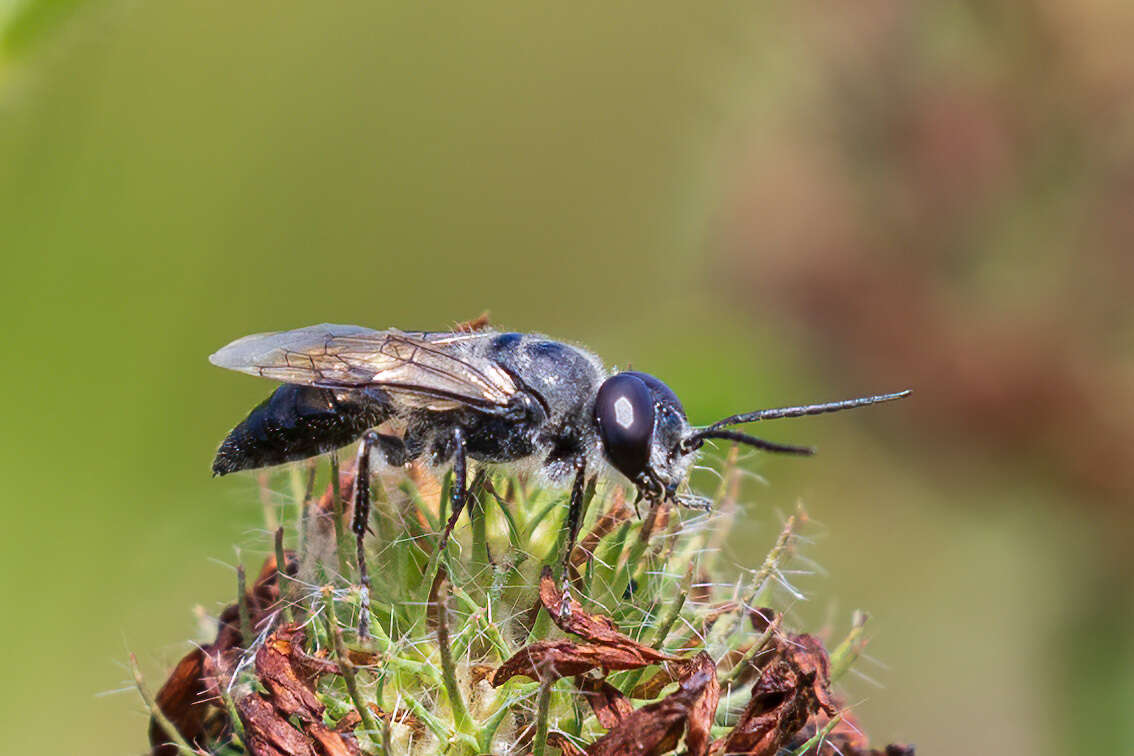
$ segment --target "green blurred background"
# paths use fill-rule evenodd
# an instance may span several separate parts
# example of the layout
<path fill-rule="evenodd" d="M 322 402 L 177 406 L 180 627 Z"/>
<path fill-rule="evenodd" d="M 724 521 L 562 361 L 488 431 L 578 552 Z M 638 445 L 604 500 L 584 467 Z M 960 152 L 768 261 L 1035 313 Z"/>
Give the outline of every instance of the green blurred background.
<path fill-rule="evenodd" d="M 6 753 L 135 754 L 145 750 L 145 714 L 128 686 L 127 652 L 135 651 L 154 687 L 196 634 L 195 604 L 212 611 L 233 592 L 234 544 L 255 564 L 265 546 L 254 478 L 209 479 L 208 466 L 219 438 L 271 385 L 211 368 L 205 355 L 242 334 L 327 321 L 436 329 L 490 308 L 496 324 L 584 342 L 609 360 L 664 376 L 700 422 L 739 410 L 914 386 L 915 398 L 901 405 L 767 427 L 769 438 L 820 445 L 818 458 L 758 460 L 768 485 L 749 488 L 752 516 L 729 546 L 737 562 L 767 547 L 781 513 L 801 499 L 827 534 L 809 552 L 830 574 L 802 581 L 811 598 L 797 613 L 810 627 L 841 626 L 855 606 L 873 612 L 871 657 L 846 689 L 875 741 L 912 740 L 922 753 L 1125 753 L 1134 738 L 1134 557 L 1129 546 L 1134 495 L 1134 45 L 1134 6 L 1121 0 L 786 3 L 277 3 L 0 0 L 0 297 L 5 335 L 1 560 L 6 610 L 0 709 Z"/>

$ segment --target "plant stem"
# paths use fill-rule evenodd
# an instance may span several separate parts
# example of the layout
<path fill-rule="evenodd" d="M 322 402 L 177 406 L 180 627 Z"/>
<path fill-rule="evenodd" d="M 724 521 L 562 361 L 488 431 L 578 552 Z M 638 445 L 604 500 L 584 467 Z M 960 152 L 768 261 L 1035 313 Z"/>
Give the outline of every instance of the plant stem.
<path fill-rule="evenodd" d="M 377 724 L 358 687 L 354 664 L 349 657 L 335 615 L 333 596 L 333 587 L 324 585 L 322 591 L 328 634 L 331 636 L 340 673 L 344 679 L 348 692 L 366 730 L 375 735 L 379 732 Z"/>
<path fill-rule="evenodd" d="M 131 668 L 136 686 L 145 704 L 150 711 L 153 718 L 180 752 L 192 756 L 198 756 L 201 752 L 191 746 L 183 737 L 175 726 L 156 703 L 145 686 L 135 654 L 131 653 L 130 658 Z"/>
<path fill-rule="evenodd" d="M 292 472 L 293 482 L 293 490 L 297 500 L 297 529 L 296 554 L 302 564 L 305 554 L 307 522 L 310 504 L 314 491 L 317 469 L 317 461 L 313 459 L 306 464 L 306 477 L 301 490 L 299 486 L 299 468 L 293 468 Z"/>
<path fill-rule="evenodd" d="M 540 688 L 537 709 L 536 731 L 533 746 L 533 756 L 545 756 L 546 750 L 549 721 L 550 695 L 553 681 L 549 679 L 542 682 Z"/>
<path fill-rule="evenodd" d="M 820 744 L 838 724 L 842 720 L 843 714 L 840 712 L 829 721 L 823 728 L 804 743 L 790 753 L 789 756 L 803 756 L 809 752 L 814 747 L 817 754 L 821 749 Z"/>
<path fill-rule="evenodd" d="M 742 673 L 752 661 L 765 647 L 778 629 L 782 618 L 782 614 L 777 614 L 765 630 L 742 657 L 728 672 L 721 680 L 722 685 L 732 684 Z"/>
<path fill-rule="evenodd" d="M 246 648 L 253 640 L 252 626 L 251 621 L 246 590 L 246 577 L 243 565 L 239 564 L 236 569 L 237 575 L 238 611 L 242 640 L 242 645 Z"/>
<path fill-rule="evenodd" d="M 231 694 L 226 686 L 219 686 L 222 699 L 234 730 L 234 736 L 243 747 L 246 735 L 243 722 L 240 718 Z"/>
<path fill-rule="evenodd" d="M 272 492 L 269 482 L 270 478 L 268 472 L 262 472 L 258 475 L 259 493 L 264 519 L 266 530 L 274 530 L 278 525 L 278 519 L 275 513 L 272 498 Z"/>
<path fill-rule="evenodd" d="M 680 592 L 667 609 L 666 613 L 658 625 L 652 644 L 655 648 L 661 649 L 670 631 L 676 622 L 687 598 L 692 586 L 694 571 L 694 565 L 691 561 L 688 566 L 680 588 Z"/>
<path fill-rule="evenodd" d="M 276 583 L 284 619 L 286 623 L 290 624 L 294 622 L 294 617 L 291 604 L 288 577 L 286 573 L 287 567 L 287 562 L 283 544 L 284 531 L 282 526 L 276 530 L 274 542 L 276 565 Z"/>
<path fill-rule="evenodd" d="M 331 482 L 333 501 L 333 509 L 334 527 L 336 539 L 336 552 L 338 556 L 339 572 L 344 579 L 349 575 L 349 569 L 344 548 L 345 535 L 344 512 L 343 502 L 341 494 L 340 467 L 337 450 L 330 453 Z"/>
<path fill-rule="evenodd" d="M 481 468 L 469 487 L 467 507 L 472 529 L 472 557 L 474 565 L 483 565 L 491 561 L 488 551 L 487 536 L 487 513 L 484 500 L 486 472 Z"/>
<path fill-rule="evenodd" d="M 740 602 L 739 608 L 754 607 L 756 601 L 773 572 L 779 569 L 781 563 L 789 552 L 799 514 L 790 515 L 785 523 L 773 547 L 766 556 L 761 566 L 753 578 L 749 589 Z M 735 612 L 720 618 L 712 633 L 713 637 L 719 639 L 727 638 L 738 626 L 742 612 Z"/>
<path fill-rule="evenodd" d="M 457 682 L 450 641 L 448 623 L 448 604 L 449 592 L 448 577 L 444 567 L 439 567 L 434 587 L 432 602 L 436 610 L 437 634 L 441 660 L 443 679 L 457 728 L 462 732 L 469 733 L 473 731 L 472 722 L 465 705 L 464 699 Z"/>
<path fill-rule="evenodd" d="M 866 640 L 863 636 L 865 626 L 869 619 L 869 614 L 857 609 L 852 616 L 852 626 L 847 636 L 834 650 L 830 655 L 830 683 L 836 683 L 850 668 L 854 662 L 858 658 L 866 644 Z"/>

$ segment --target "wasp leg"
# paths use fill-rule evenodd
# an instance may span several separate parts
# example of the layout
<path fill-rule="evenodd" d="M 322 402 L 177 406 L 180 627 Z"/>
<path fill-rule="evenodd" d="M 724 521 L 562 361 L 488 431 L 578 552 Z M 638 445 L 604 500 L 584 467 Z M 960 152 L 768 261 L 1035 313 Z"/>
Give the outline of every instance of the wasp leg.
<path fill-rule="evenodd" d="M 367 495 L 360 497 L 359 493 L 364 489 L 356 485 L 355 507 L 352 522 L 352 531 L 358 534 L 362 530 L 373 533 L 369 525 L 369 510 L 370 456 L 374 446 L 378 446 L 386 464 L 395 467 L 402 467 L 408 460 L 408 454 L 403 440 L 397 437 L 378 433 L 372 430 L 363 435 L 359 447 L 356 468 L 356 478 L 365 489 Z"/>
<path fill-rule="evenodd" d="M 576 474 L 571 492 L 567 522 L 568 533 L 562 572 L 565 581 L 567 580 L 568 570 L 572 553 L 574 549 L 581 524 L 582 511 L 585 487 L 585 460 L 581 458 L 576 461 Z"/>
<path fill-rule="evenodd" d="M 374 431 L 369 431 L 363 435 L 358 449 L 354 493 L 354 509 L 352 529 L 356 536 L 356 550 L 361 590 L 361 602 L 359 625 L 359 638 L 363 640 L 369 638 L 370 600 L 369 602 L 370 583 L 364 547 L 364 541 L 368 526 L 370 507 L 370 456 L 373 446 L 382 444 L 382 437 Z"/>
<path fill-rule="evenodd" d="M 452 531 L 466 503 L 468 494 L 467 485 L 467 461 L 466 446 L 463 431 L 459 428 L 454 428 L 452 437 L 454 448 L 453 482 L 451 492 L 451 507 L 452 511 L 441 538 L 439 549 L 444 549 Z"/>
<path fill-rule="evenodd" d="M 403 439 L 396 436 L 371 432 L 376 437 L 376 441 L 380 448 L 385 464 L 392 467 L 402 467 L 410 461 L 410 455 Z"/>
<path fill-rule="evenodd" d="M 356 460 L 354 494 L 354 508 L 351 529 L 357 536 L 361 536 L 368 528 L 370 501 L 369 491 L 370 485 L 370 459 L 372 448 L 379 443 L 378 434 L 372 430 L 363 435 L 359 445 Z"/>

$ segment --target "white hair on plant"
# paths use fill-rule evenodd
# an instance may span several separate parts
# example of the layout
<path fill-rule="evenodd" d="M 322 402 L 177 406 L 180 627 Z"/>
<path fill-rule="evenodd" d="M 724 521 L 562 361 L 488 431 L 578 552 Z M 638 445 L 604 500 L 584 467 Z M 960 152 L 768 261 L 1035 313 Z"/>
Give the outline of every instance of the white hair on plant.
<path fill-rule="evenodd" d="M 285 567 L 248 594 L 276 596 L 267 607 L 248 599 L 255 635 L 229 650 L 224 691 L 236 702 L 252 695 L 275 701 L 260 653 L 279 647 L 278 634 L 289 627 L 302 633 L 303 647 L 294 652 L 321 670 L 310 685 L 323 710 L 312 721 L 326 722 L 365 751 L 391 756 L 423 756 L 447 748 L 454 754 L 551 754 L 546 733 L 557 733 L 582 749 L 607 734 L 577 688 L 586 677 L 601 678 L 637 708 L 675 692 L 681 665 L 703 650 L 718 661 L 721 684 L 718 723 L 736 723 L 749 699 L 738 681 L 759 671 L 728 668 L 742 658 L 755 665 L 801 645 L 779 628 L 758 648 L 750 617 L 769 604 L 785 612 L 805 596 L 791 581 L 822 571 L 799 551 L 809 543 L 799 511 L 783 518 L 765 553 L 730 553 L 729 533 L 746 513 L 744 489 L 756 476 L 738 466 L 736 449 L 727 454 L 703 453 L 691 470 L 712 483 L 713 491 L 701 492 L 684 485 L 634 513 L 633 494 L 611 480 L 590 480 L 575 551 L 565 555 L 566 491 L 548 486 L 540 470 L 471 465 L 468 508 L 444 539 L 451 503 L 441 496 L 450 486 L 424 468 L 380 472 L 373 479 L 365 549 L 358 553 L 348 523 L 357 504 L 348 495 L 336 506 L 330 491 L 321 497 L 277 493 L 263 497 L 281 512 L 303 512 L 286 534 Z M 496 679 L 508 662 L 544 648 L 605 647 L 556 615 L 570 600 L 599 626 L 653 652 L 687 660 L 605 671 L 599 666 L 576 679 L 542 683 L 522 675 Z M 220 754 L 235 728 L 230 716 L 214 740 L 196 743 L 207 752 Z M 288 716 L 286 726 L 303 729 L 303 717 Z M 548 586 L 564 593 L 549 604 Z M 362 720 L 373 713 L 373 732 Z"/>

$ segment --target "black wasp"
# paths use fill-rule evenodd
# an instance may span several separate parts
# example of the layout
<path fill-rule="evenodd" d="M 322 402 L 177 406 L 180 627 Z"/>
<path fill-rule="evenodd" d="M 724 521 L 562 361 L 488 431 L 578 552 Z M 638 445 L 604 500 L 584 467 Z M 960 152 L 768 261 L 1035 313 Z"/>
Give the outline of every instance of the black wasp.
<path fill-rule="evenodd" d="M 366 469 L 375 446 L 387 465 L 400 466 L 422 457 L 433 465 L 453 465 L 452 524 L 465 504 L 467 460 L 499 464 L 528 463 L 554 485 L 572 482 L 568 520 L 570 544 L 577 530 L 587 472 L 617 471 L 636 486 L 640 500 L 691 503 L 698 500 L 684 493 L 691 465 L 705 440 L 723 439 L 774 452 L 810 454 L 813 449 L 768 442 L 727 427 L 761 420 L 825 413 L 902 398 L 908 391 L 827 403 L 756 411 L 733 415 L 703 427 L 691 426 L 675 392 L 654 376 L 634 370 L 610 374 L 592 352 L 537 335 L 489 331 L 431 332 L 378 331 L 355 326 L 325 324 L 288 331 L 251 335 L 230 344 L 209 357 L 214 365 L 279 381 L 283 384 L 231 431 L 218 450 L 212 471 L 217 475 L 312 457 L 360 439 L 360 470 Z M 400 435 L 372 430 L 387 421 L 396 421 Z M 355 531 L 366 527 L 356 507 Z"/>

